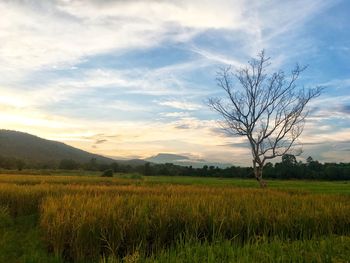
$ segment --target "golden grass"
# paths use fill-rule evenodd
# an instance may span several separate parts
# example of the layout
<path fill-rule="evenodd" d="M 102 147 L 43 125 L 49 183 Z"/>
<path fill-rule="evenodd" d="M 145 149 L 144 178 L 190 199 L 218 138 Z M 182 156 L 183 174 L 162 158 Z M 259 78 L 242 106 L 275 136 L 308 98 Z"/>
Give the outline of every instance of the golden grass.
<path fill-rule="evenodd" d="M 0 178 L 0 206 L 14 216 L 38 213 L 40 217 L 40 227 L 47 247 L 57 255 L 72 260 L 96 260 L 100 255 L 120 257 L 139 251 L 146 254 L 162 250 L 182 240 L 206 241 L 211 242 L 224 239 L 240 243 L 252 242 L 260 239 L 272 238 L 298 240 L 314 238 L 326 235 L 350 235 L 350 197 L 346 195 L 328 195 L 260 189 L 245 189 L 229 187 L 218 187 L 182 185 L 136 185 L 134 180 L 117 179 L 107 180 L 102 183 L 96 178 L 81 178 L 79 184 L 79 178 L 33 177 L 20 177 L 12 179 L 5 176 Z"/>
<path fill-rule="evenodd" d="M 125 255 L 137 249 L 145 251 L 155 251 L 175 243 L 181 239 L 211 241 L 219 239 L 233 239 L 240 243 L 255 240 L 260 237 L 277 237 L 283 239 L 307 239 L 324 235 L 337 234 L 350 234 L 350 207 L 349 198 L 341 196 L 334 196 L 293 194 L 267 190 L 215 189 L 206 187 L 182 186 L 172 186 L 163 188 L 145 187 L 112 187 L 114 191 L 104 191 L 103 187 L 87 193 L 69 194 L 62 197 L 49 197 L 42 203 L 41 218 L 41 226 L 44 231 L 47 242 L 57 255 L 65 255 L 75 259 L 96 258 L 102 254 Z"/>

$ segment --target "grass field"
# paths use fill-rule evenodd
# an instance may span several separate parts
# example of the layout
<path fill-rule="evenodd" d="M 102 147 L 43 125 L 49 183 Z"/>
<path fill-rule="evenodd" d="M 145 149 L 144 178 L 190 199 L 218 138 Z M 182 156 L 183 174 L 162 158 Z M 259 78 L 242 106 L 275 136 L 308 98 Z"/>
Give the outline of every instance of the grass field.
<path fill-rule="evenodd" d="M 238 187 L 259 188 L 259 186 L 255 180 L 251 179 L 212 178 L 198 177 L 174 176 L 143 176 L 136 174 L 117 174 L 112 178 L 99 178 L 100 172 L 72 171 L 63 171 L 65 172 L 54 170 L 49 172 L 45 171 L 31 170 L 33 171 L 22 171 L 20 175 L 17 171 L 13 171 L 15 178 L 8 173 L 8 171 L 2 171 L 2 175 L 0 172 L 0 182 L 7 182 L 19 184 L 32 184 L 44 182 L 66 184 L 73 183 L 86 184 L 91 183 L 104 184 L 123 183 L 117 179 L 125 179 L 125 183 L 128 184 L 127 179 L 133 179 L 131 183 L 150 184 L 169 184 L 192 185 L 201 185 L 225 187 Z M 268 180 L 268 187 L 274 189 L 303 191 L 317 193 L 350 194 L 350 181 L 326 181 L 304 180 Z"/>
<path fill-rule="evenodd" d="M 259 189 L 255 180 L 182 177 L 143 177 L 135 174 L 119 175 L 114 178 L 101 178 L 92 173 L 78 176 L 70 173 L 63 175 L 0 175 L 0 262 L 215 262 L 350 262 L 350 184 L 346 182 L 286 181 L 269 181 L 269 189 Z"/>
<path fill-rule="evenodd" d="M 350 181 L 317 181 L 295 180 L 267 180 L 268 187 L 273 189 L 288 190 L 304 191 L 306 192 L 321 193 L 346 194 L 350 194 Z M 255 180 L 251 179 L 234 179 L 193 177 L 173 176 L 175 177 L 157 176 L 151 176 L 145 178 L 145 182 L 156 183 L 186 184 L 193 185 L 201 185 L 218 186 L 225 187 L 229 186 L 238 187 L 259 188 L 259 186 Z"/>

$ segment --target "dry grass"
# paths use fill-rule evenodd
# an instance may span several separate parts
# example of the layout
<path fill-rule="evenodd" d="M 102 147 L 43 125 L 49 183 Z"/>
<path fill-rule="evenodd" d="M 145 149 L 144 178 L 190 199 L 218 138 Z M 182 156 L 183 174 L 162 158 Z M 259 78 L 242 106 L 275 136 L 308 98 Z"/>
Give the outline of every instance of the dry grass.
<path fill-rule="evenodd" d="M 346 195 L 333 195 L 309 194 L 298 191 L 286 191 L 185 185 L 155 184 L 138 184 L 135 180 L 67 177 L 55 177 L 1 176 L 0 181 L 0 206 L 4 212 L 2 214 L 14 217 L 23 215 L 36 214 L 40 215 L 40 228 L 46 246 L 58 256 L 71 260 L 97 260 L 100 256 L 120 258 L 140 252 L 142 256 L 154 254 L 180 242 L 205 242 L 214 243 L 219 240 L 230 240 L 239 244 L 255 243 L 260 240 L 272 239 L 287 240 L 306 240 L 331 235 L 350 235 L 350 197 Z"/>
<path fill-rule="evenodd" d="M 294 194 L 268 190 L 216 189 L 206 187 L 182 186 L 175 186 L 159 188 L 149 187 L 118 187 L 114 186 L 112 191 L 101 188 L 75 194 L 69 194 L 62 197 L 49 197 L 42 203 L 41 218 L 41 226 L 45 234 L 46 241 L 56 254 L 75 259 L 96 258 L 102 254 L 110 254 L 121 256 L 140 250 L 146 253 L 157 251 L 175 243 L 179 240 L 194 240 L 211 241 L 223 239 L 236 241 L 242 243 L 253 241 L 263 237 L 277 237 L 281 239 L 299 240 L 334 234 L 347 235 L 350 231 L 350 207 L 349 198 L 341 196 L 334 196 Z"/>

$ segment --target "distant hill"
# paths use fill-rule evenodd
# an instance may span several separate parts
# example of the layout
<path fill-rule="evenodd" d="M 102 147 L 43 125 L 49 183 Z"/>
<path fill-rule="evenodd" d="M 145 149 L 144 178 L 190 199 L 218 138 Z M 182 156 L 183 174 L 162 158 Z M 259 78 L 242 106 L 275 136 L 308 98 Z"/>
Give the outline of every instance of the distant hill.
<path fill-rule="evenodd" d="M 190 158 L 187 156 L 180 155 L 176 154 L 164 153 L 160 153 L 156 155 L 149 157 L 144 160 L 157 163 L 166 163 L 183 162 L 190 161 Z"/>
<path fill-rule="evenodd" d="M 166 153 L 160 153 L 154 156 L 144 159 L 118 160 L 88 152 L 68 145 L 60 142 L 45 139 L 26 133 L 9 130 L 0 130 L 0 156 L 20 159 L 32 163 L 53 163 L 57 164 L 64 159 L 69 159 L 81 163 L 88 163 L 92 158 L 96 159 L 98 163 L 108 163 L 116 162 L 123 165 L 138 166 L 143 165 L 148 162 L 161 164 L 164 163 L 172 163 L 176 165 L 187 166 L 192 166 L 195 168 L 200 168 L 205 165 L 212 166 L 217 166 L 222 168 L 232 166 L 232 164 L 224 163 L 218 163 L 208 162 L 202 159 L 194 159 L 189 156 Z"/>
<path fill-rule="evenodd" d="M 205 165 L 210 166 L 217 166 L 221 168 L 230 167 L 234 164 L 226 163 L 209 162 L 203 159 L 194 159 L 184 155 L 173 154 L 167 153 L 160 153 L 156 155 L 145 159 L 144 160 L 146 161 L 159 164 L 162 163 L 172 163 L 177 165 L 186 166 L 191 166 L 195 168 L 201 168 Z"/>
<path fill-rule="evenodd" d="M 99 162 L 110 163 L 116 161 L 114 160 L 103 156 L 90 153 L 73 147 L 60 142 L 48 140 L 22 132 L 7 130 L 0 130 L 0 156 L 8 157 L 12 157 L 36 163 L 45 163 L 50 162 L 57 163 L 64 159 L 69 159 L 83 163 L 87 162 L 94 158 Z"/>

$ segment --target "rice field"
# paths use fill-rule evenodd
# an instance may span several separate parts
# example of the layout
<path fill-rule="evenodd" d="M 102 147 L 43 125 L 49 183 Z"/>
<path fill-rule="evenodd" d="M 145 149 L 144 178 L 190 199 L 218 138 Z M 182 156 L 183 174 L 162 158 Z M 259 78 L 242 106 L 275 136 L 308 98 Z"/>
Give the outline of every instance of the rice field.
<path fill-rule="evenodd" d="M 219 180 L 206 183 L 190 183 L 166 182 L 164 178 L 140 178 L 135 176 L 128 178 L 102 178 L 94 176 L 52 176 L 0 175 L 0 232 L 4 240 L 10 236 L 5 234 L 12 229 L 15 233 L 19 223 L 28 218 L 33 222 L 27 230 L 34 231 L 38 249 L 47 262 L 218 262 L 348 262 L 347 256 L 350 246 L 350 195 L 313 193 L 309 191 L 312 187 L 305 182 L 293 182 L 305 184 L 304 188 L 281 189 L 277 187 L 269 189 L 260 189 L 244 185 L 224 184 Z M 305 247 L 305 253 L 297 253 L 300 247 Z M 8 262 L 10 257 L 2 255 Z M 29 262 L 28 259 L 16 262 Z"/>

